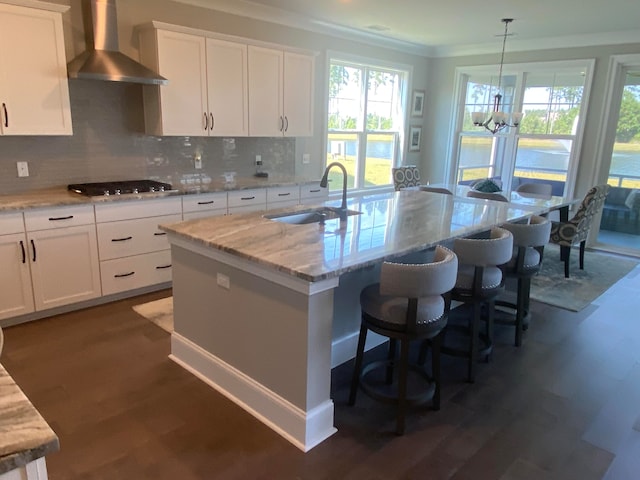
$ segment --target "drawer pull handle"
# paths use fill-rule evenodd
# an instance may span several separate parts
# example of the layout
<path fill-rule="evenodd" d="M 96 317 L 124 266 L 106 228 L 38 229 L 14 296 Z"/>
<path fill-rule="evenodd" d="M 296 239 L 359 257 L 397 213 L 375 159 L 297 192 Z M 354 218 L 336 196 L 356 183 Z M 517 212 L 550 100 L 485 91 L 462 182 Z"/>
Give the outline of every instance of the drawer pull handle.
<path fill-rule="evenodd" d="M 310 189 L 310 193 L 318 193 L 322 190 L 320 189 Z"/>
<path fill-rule="evenodd" d="M 170 263 L 169 265 L 157 266 L 154 268 L 158 269 L 162 269 L 171 268 L 172 265 Z"/>
<path fill-rule="evenodd" d="M 165 232 L 156 232 L 155 231 L 154 236 L 163 236 L 168 234 Z"/>
<path fill-rule="evenodd" d="M 115 273 L 114 278 L 118 278 L 131 276 L 135 274 L 135 271 L 131 271 L 131 272 L 124 274 L 116 274 Z"/>
<path fill-rule="evenodd" d="M 33 239 L 30 240 L 30 241 L 32 248 L 33 253 L 32 260 L 34 262 L 36 262 L 36 247 Z"/>
<path fill-rule="evenodd" d="M 70 216 L 58 217 L 51 217 L 47 220 L 52 221 L 58 221 L 72 219 L 75 217 L 72 215 L 68 215 Z"/>
<path fill-rule="evenodd" d="M 120 242 L 130 240 L 132 239 L 132 236 L 130 236 L 126 237 L 113 239 L 110 240 L 113 242 Z"/>
<path fill-rule="evenodd" d="M 241 197 L 241 200 L 245 201 L 247 200 L 251 200 L 255 199 L 255 196 L 250 196 L 252 197 Z"/>
<path fill-rule="evenodd" d="M 196 203 L 199 205 L 207 205 L 212 204 L 215 202 L 212 200 L 210 201 L 200 201 Z"/>
<path fill-rule="evenodd" d="M 286 193 L 279 193 L 278 196 L 280 197 L 289 196 L 290 194 L 290 192 Z"/>
<path fill-rule="evenodd" d="M 22 262 L 23 264 L 26 263 L 26 253 L 24 244 L 22 240 L 20 240 L 20 244 L 22 256 Z"/>

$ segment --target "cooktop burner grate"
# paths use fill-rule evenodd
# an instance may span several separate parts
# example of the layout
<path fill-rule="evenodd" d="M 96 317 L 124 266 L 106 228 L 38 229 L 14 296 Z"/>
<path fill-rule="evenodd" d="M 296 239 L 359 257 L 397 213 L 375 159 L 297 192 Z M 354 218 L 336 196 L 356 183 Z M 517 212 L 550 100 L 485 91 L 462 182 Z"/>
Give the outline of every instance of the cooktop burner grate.
<path fill-rule="evenodd" d="M 165 192 L 172 191 L 172 187 L 170 184 L 151 180 L 127 180 L 123 181 L 101 182 L 72 184 L 68 185 L 68 190 L 81 194 L 89 196 L 101 196 L 131 194 Z"/>

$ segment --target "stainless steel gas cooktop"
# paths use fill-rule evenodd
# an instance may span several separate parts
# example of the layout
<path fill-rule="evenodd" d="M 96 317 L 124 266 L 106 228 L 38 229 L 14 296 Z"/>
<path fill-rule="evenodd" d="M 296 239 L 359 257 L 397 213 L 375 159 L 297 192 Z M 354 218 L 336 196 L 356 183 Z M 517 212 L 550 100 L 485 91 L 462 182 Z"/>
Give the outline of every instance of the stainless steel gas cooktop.
<path fill-rule="evenodd" d="M 105 196 L 150 193 L 166 193 L 175 192 L 178 190 L 173 190 L 171 184 L 150 180 L 126 180 L 120 181 L 72 184 L 68 185 L 68 190 L 87 196 Z"/>

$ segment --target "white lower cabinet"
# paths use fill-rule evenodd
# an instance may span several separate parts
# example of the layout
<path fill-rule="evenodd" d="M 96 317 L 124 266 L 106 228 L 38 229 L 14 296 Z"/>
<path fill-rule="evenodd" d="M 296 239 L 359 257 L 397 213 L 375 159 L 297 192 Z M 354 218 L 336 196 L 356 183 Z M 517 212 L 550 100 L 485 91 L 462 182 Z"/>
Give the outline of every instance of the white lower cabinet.
<path fill-rule="evenodd" d="M 34 305 L 29 266 L 26 251 L 26 237 L 24 233 L 7 235 L 0 235 L 0 272 L 0 319 L 7 318 L 34 312 Z"/>
<path fill-rule="evenodd" d="M 228 192 L 228 214 L 234 214 L 247 213 L 266 210 L 266 205 L 267 191 L 264 187 L 259 189 L 251 189 L 232 191 Z"/>
<path fill-rule="evenodd" d="M 300 185 L 300 204 L 308 205 L 309 204 L 318 204 L 323 202 L 327 200 L 328 196 L 328 187 L 322 187 L 317 183 L 310 184 Z"/>
<path fill-rule="evenodd" d="M 227 192 L 216 192 L 214 193 L 197 194 L 184 196 L 182 200 L 183 214 L 183 219 L 188 220 L 212 216 L 219 216 L 227 214 Z"/>
<path fill-rule="evenodd" d="M 93 224 L 70 227 L 28 232 L 29 254 L 35 306 L 36 310 L 42 310 L 96 298 L 101 295 L 99 267 L 95 228 Z"/>
<path fill-rule="evenodd" d="M 292 186 L 278 187 L 272 187 L 267 190 L 267 209 L 269 210 L 298 205 L 300 200 L 300 191 L 297 185 Z"/>
<path fill-rule="evenodd" d="M 124 202 L 96 206 L 96 215 L 102 287 L 103 296 L 164 283 L 171 281 L 171 258 L 170 247 L 165 233 L 158 228 L 159 224 L 180 222 L 182 218 L 182 200 L 178 197 L 158 199 L 141 202 Z"/>

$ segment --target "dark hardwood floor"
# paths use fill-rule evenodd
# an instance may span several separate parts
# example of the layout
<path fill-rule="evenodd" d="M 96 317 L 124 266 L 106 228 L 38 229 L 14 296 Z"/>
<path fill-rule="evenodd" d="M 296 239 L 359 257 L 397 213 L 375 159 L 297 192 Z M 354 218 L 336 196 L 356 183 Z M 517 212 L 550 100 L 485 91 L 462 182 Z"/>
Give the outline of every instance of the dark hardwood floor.
<path fill-rule="evenodd" d="M 409 416 L 405 436 L 395 436 L 394 408 L 376 403 L 360 392 L 355 408 L 346 406 L 352 362 L 333 369 L 332 386 L 338 433 L 305 455 L 264 425 L 168 359 L 169 334 L 136 314 L 131 306 L 171 294 L 165 291 L 7 328 L 2 363 L 60 437 L 61 451 L 47 457 L 50 479 L 440 479 L 567 479 L 640 479 L 640 288 L 640 266 L 580 314 L 533 303 L 534 317 L 521 348 L 514 348 L 512 330 L 499 326 L 492 363 L 479 365 L 476 384 L 465 383 L 465 360 L 444 357 L 442 410 L 414 409 Z M 380 355 L 380 348 L 368 355 Z"/>

